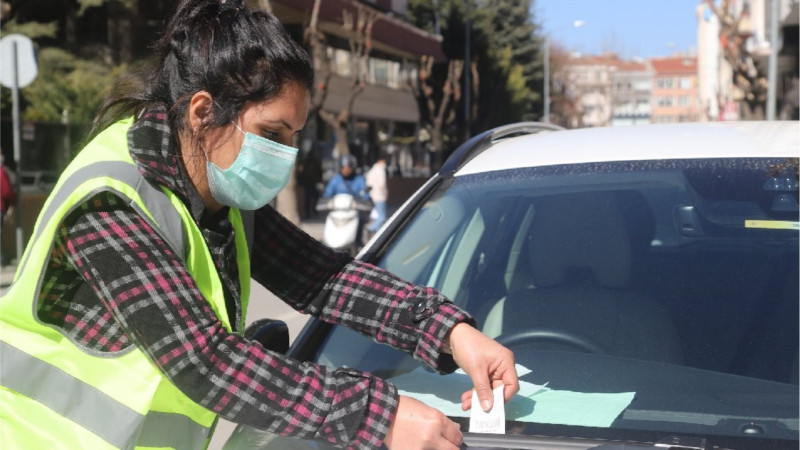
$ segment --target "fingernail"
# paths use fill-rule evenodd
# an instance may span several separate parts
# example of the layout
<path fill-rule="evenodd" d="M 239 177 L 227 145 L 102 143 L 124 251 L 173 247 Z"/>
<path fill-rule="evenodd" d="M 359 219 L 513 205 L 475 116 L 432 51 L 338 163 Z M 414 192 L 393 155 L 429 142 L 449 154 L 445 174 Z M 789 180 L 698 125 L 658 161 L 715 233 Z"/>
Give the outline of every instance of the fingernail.
<path fill-rule="evenodd" d="M 487 412 L 491 410 L 492 406 L 491 402 L 487 400 L 483 400 L 481 403 L 483 408 L 483 410 Z"/>

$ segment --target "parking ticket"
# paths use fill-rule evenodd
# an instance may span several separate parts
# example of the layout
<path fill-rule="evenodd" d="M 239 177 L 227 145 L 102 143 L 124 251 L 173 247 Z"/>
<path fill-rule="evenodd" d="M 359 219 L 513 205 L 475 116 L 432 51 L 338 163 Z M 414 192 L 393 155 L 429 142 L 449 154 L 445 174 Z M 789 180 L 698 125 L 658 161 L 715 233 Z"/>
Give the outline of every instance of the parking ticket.
<path fill-rule="evenodd" d="M 482 409 L 475 389 L 472 393 L 472 405 L 470 415 L 469 428 L 469 432 L 478 433 L 486 433 L 505 434 L 505 409 L 503 393 L 504 385 L 493 388 L 493 405 L 491 410 L 487 412 Z"/>

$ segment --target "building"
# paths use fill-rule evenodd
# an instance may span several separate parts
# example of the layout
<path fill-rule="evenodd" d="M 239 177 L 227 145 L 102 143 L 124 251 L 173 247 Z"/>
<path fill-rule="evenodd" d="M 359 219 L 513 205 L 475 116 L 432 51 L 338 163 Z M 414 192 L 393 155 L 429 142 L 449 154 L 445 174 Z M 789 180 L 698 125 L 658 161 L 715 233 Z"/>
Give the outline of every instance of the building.
<path fill-rule="evenodd" d="M 713 121 L 725 119 L 738 120 L 738 107 L 734 99 L 731 67 L 722 59 L 719 35 L 720 30 L 719 22 L 706 4 L 701 2 L 696 8 L 696 14 L 698 21 L 698 91 L 700 112 L 699 121 Z"/>
<path fill-rule="evenodd" d="M 644 60 L 630 61 L 623 60 L 613 53 L 603 55 L 571 55 L 563 61 L 554 75 L 554 90 L 557 94 L 570 100 L 575 106 L 575 112 L 556 111 L 557 116 L 566 116 L 563 125 L 571 127 L 624 126 L 651 123 L 651 94 L 654 72 L 649 62 Z M 570 103 L 562 101 L 560 108 L 564 108 L 563 104 Z"/>
<path fill-rule="evenodd" d="M 428 55 L 440 60 L 445 60 L 441 47 L 441 36 L 431 34 L 413 26 L 404 19 L 407 11 L 407 2 L 403 0 L 326 0 L 320 3 L 318 30 L 324 34 L 328 59 L 332 73 L 322 110 L 336 114 L 348 105 L 352 88 L 351 72 L 353 60 L 346 32 L 343 27 L 343 11 L 355 12 L 357 7 L 367 8 L 378 15 L 372 30 L 371 50 L 369 55 L 367 84 L 352 105 L 350 123 L 348 127 L 349 151 L 357 157 L 361 165 L 370 165 L 381 147 L 390 153 L 390 167 L 406 172 L 413 169 L 425 156 L 415 144 L 418 135 L 420 115 L 417 102 L 408 84 L 409 77 L 415 75 L 421 56 Z M 299 41 L 302 37 L 311 15 L 315 0 L 271 0 L 272 11 Z M 331 170 L 330 161 L 337 156 L 333 151 L 335 136 L 331 128 L 318 118 L 310 117 L 307 127 L 314 141 L 303 146 L 318 149 L 323 160 L 329 161 L 327 169 Z"/>
<path fill-rule="evenodd" d="M 653 73 L 653 78 L 651 90 L 651 122 L 656 123 L 687 122 L 698 121 L 700 117 L 700 106 L 698 94 L 697 58 L 688 56 L 674 56 L 665 58 L 653 58 L 649 60 Z"/>
<path fill-rule="evenodd" d="M 577 107 L 577 112 L 580 116 L 579 120 L 573 121 L 580 126 L 589 127 L 609 126 L 612 121 L 612 75 L 620 61 L 616 55 L 612 54 L 605 55 L 572 55 L 564 61 L 553 77 L 556 92 L 565 91 L 573 100 Z"/>
<path fill-rule="evenodd" d="M 646 62 L 619 60 L 611 72 L 611 95 L 612 111 L 611 126 L 620 126 L 637 125 L 651 122 L 651 90 L 653 73 L 650 65 Z"/>

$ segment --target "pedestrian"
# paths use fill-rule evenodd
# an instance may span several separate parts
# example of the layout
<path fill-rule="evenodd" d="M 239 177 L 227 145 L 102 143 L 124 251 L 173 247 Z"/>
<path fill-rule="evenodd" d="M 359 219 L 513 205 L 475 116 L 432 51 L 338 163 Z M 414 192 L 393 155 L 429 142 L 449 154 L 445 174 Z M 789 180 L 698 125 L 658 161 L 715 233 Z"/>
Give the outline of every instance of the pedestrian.
<path fill-rule="evenodd" d="M 382 150 L 377 159 L 366 175 L 366 183 L 369 189 L 369 194 L 373 202 L 376 216 L 371 224 L 367 228 L 367 232 L 372 233 L 377 232 L 387 219 L 387 205 L 388 195 L 387 178 L 386 157 Z"/>
<path fill-rule="evenodd" d="M 0 157 L 0 229 L 5 230 L 13 228 L 12 218 L 14 217 L 14 213 L 16 202 L 16 191 L 10 177 L 2 155 Z M 4 248 L 0 245 L 0 266 L 6 266 L 13 258 L 5 253 Z M 0 244 L 4 240 L 0 239 Z"/>
<path fill-rule="evenodd" d="M 270 12 L 252 11 L 233 0 L 182 0 L 153 49 L 156 62 L 138 91 L 115 91 L 99 111 L 90 140 L 68 166 L 45 203 L 13 282 L 0 302 L 0 377 L 3 417 L 0 448 L 104 448 L 113 447 L 204 448 L 218 416 L 283 435 L 320 439 L 337 446 L 357 448 L 458 448 L 462 438 L 458 425 L 436 410 L 410 397 L 400 396 L 393 385 L 372 374 L 346 367 L 337 370 L 289 359 L 241 336 L 251 277 L 298 310 L 340 324 L 412 354 L 438 372 L 449 372 L 459 366 L 470 376 L 484 407 L 491 403 L 491 382 L 503 381 L 506 401 L 519 389 L 512 352 L 476 330 L 471 316 L 433 289 L 410 284 L 389 273 L 323 246 L 277 213 L 268 203 L 288 181 L 297 150 L 290 145 L 305 125 L 314 73 L 308 57 Z M 244 232 L 241 210 L 255 210 L 251 250 Z M 469 393 L 464 393 L 462 408 L 472 407 Z"/>
<path fill-rule="evenodd" d="M 0 156 L 0 211 L 2 214 L 3 223 L 5 223 L 6 215 L 12 212 L 16 204 L 16 193 L 7 168 L 4 161 L 4 157 Z"/>

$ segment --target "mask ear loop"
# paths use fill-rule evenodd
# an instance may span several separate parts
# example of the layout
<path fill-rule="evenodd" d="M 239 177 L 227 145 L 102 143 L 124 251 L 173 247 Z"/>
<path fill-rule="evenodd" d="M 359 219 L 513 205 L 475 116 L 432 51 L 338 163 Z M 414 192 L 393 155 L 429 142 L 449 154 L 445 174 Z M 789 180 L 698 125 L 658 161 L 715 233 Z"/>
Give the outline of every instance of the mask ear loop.
<path fill-rule="evenodd" d="M 205 156 L 207 165 L 213 165 L 216 167 L 220 167 L 211 161 L 207 152 L 204 142 L 200 141 L 199 144 L 200 147 Z"/>
<path fill-rule="evenodd" d="M 205 145 L 203 141 L 199 142 L 199 145 L 206 158 L 207 163 L 209 163 L 213 164 L 210 160 L 209 156 L 206 150 Z"/>
<path fill-rule="evenodd" d="M 239 130 L 242 134 L 246 136 L 247 133 L 243 131 L 243 130 L 235 121 L 231 120 L 231 122 L 237 130 Z"/>

